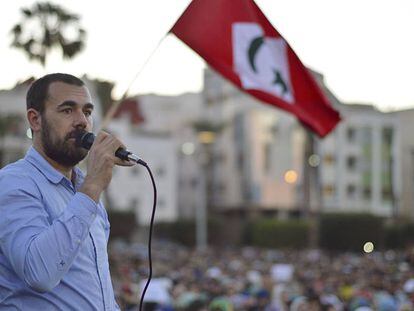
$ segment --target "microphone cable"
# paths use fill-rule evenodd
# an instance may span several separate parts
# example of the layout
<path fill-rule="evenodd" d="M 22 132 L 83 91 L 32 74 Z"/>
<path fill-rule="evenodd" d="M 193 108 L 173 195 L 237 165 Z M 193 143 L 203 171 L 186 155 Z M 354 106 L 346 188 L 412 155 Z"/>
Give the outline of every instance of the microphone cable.
<path fill-rule="evenodd" d="M 141 292 L 141 297 L 139 305 L 139 310 L 142 311 L 142 308 L 145 295 L 152 278 L 152 256 L 151 249 L 152 239 L 153 227 L 155 215 L 157 199 L 157 190 L 153 175 L 149 167 L 146 162 L 145 162 L 140 159 L 141 160 L 135 162 L 139 164 L 146 168 L 150 176 L 153 188 L 154 197 L 153 200 L 153 205 L 150 223 L 149 233 L 148 246 L 148 255 L 149 269 L 149 273 L 148 278 L 142 293 Z"/>
<path fill-rule="evenodd" d="M 139 310 L 142 311 L 142 307 L 144 298 L 149 285 L 152 278 L 152 255 L 151 250 L 153 227 L 154 221 L 156 208 L 157 198 L 157 191 L 155 181 L 152 173 L 147 163 L 131 152 L 127 150 L 122 148 L 118 148 L 115 153 L 115 156 L 124 160 L 132 161 L 145 167 L 147 170 L 150 176 L 153 188 L 154 195 L 152 212 L 151 216 L 149 232 L 148 249 L 149 275 L 141 296 L 139 307 Z M 95 139 L 95 134 L 88 132 L 82 130 L 77 133 L 76 138 L 76 142 L 77 146 L 84 148 L 88 150 L 90 149 Z"/>

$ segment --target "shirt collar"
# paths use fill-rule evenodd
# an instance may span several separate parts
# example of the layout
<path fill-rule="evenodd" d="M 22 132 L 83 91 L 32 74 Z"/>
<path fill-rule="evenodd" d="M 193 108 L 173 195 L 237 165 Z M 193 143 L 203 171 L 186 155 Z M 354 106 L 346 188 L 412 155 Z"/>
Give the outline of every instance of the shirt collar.
<path fill-rule="evenodd" d="M 74 174 L 74 184 L 76 192 L 82 185 L 84 180 L 84 175 L 80 168 L 74 166 L 72 174 Z"/>
<path fill-rule="evenodd" d="M 60 183 L 64 179 L 68 180 L 64 175 L 53 167 L 32 145 L 26 154 L 25 159 L 33 165 L 51 182 L 55 184 Z M 75 181 L 75 188 L 78 188 L 83 181 L 84 177 L 82 171 L 78 167 L 74 167 Z"/>

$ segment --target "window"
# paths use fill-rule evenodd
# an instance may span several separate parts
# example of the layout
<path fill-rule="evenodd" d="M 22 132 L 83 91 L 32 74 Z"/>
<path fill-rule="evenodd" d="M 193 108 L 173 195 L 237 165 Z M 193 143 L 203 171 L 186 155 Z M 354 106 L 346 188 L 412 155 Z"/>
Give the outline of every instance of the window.
<path fill-rule="evenodd" d="M 361 142 L 362 152 L 358 160 L 358 169 L 361 173 L 362 181 L 361 179 L 362 185 L 361 183 L 362 189 L 362 198 L 365 200 L 371 200 L 372 196 L 371 190 L 372 186 L 373 174 L 373 163 L 372 159 L 373 151 L 373 129 L 366 126 L 361 129 Z"/>
<path fill-rule="evenodd" d="M 393 200 L 392 185 L 393 179 L 392 181 L 393 171 L 393 157 L 392 153 L 393 141 L 393 129 L 389 127 L 382 128 L 382 147 L 381 152 L 382 170 L 381 177 L 382 197 L 383 201 L 387 201 L 388 202 Z"/>
<path fill-rule="evenodd" d="M 264 170 L 265 172 L 269 172 L 271 168 L 272 152 L 271 143 L 265 143 L 264 146 Z"/>
<path fill-rule="evenodd" d="M 215 100 L 214 95 L 210 94 L 207 94 L 206 98 L 206 102 L 208 106 L 210 106 L 214 104 L 215 102 Z"/>
<path fill-rule="evenodd" d="M 241 152 L 239 152 L 237 156 L 237 166 L 240 171 L 243 172 L 244 166 L 244 154 Z"/>
<path fill-rule="evenodd" d="M 215 189 L 221 196 L 224 192 L 225 194 L 226 188 L 226 184 L 223 182 L 218 182 L 215 188 L 217 189 Z"/>
<path fill-rule="evenodd" d="M 190 183 L 190 187 L 194 189 L 197 188 L 198 184 L 199 184 L 199 180 L 195 177 L 193 177 L 192 179 L 191 177 Z"/>
<path fill-rule="evenodd" d="M 347 138 L 348 142 L 354 142 L 355 140 L 355 135 L 356 137 L 355 132 L 356 132 L 354 128 L 348 128 L 347 131 Z"/>
<path fill-rule="evenodd" d="M 222 163 L 226 161 L 226 154 L 223 152 L 219 153 L 218 153 L 214 155 L 214 160 L 215 162 L 219 162 Z"/>
<path fill-rule="evenodd" d="M 386 187 L 382 189 L 382 200 L 384 201 L 388 201 L 386 202 L 392 201 L 392 192 L 391 188 L 387 187 Z"/>
<path fill-rule="evenodd" d="M 347 161 L 347 168 L 351 170 L 355 170 L 356 168 L 356 166 L 357 160 L 355 156 L 348 156 Z"/>
<path fill-rule="evenodd" d="M 348 185 L 346 188 L 346 192 L 348 196 L 348 198 L 353 199 L 355 199 L 356 195 L 356 189 L 355 185 Z"/>
<path fill-rule="evenodd" d="M 347 190 L 348 194 L 354 194 L 356 190 L 356 189 L 355 185 L 351 184 L 347 186 Z"/>
<path fill-rule="evenodd" d="M 367 186 L 363 188 L 363 197 L 365 200 L 369 200 L 371 199 L 372 191 L 371 193 L 371 188 Z"/>
<path fill-rule="evenodd" d="M 326 154 L 323 159 L 324 165 L 333 165 L 335 161 L 335 157 L 331 154 Z"/>
<path fill-rule="evenodd" d="M 326 196 L 333 196 L 335 193 L 335 187 L 332 185 L 327 185 L 323 186 L 323 195 Z"/>
<path fill-rule="evenodd" d="M 356 189 L 355 185 L 351 184 L 350 183 L 347 187 L 347 196 L 350 198 L 355 198 L 356 193 Z"/>

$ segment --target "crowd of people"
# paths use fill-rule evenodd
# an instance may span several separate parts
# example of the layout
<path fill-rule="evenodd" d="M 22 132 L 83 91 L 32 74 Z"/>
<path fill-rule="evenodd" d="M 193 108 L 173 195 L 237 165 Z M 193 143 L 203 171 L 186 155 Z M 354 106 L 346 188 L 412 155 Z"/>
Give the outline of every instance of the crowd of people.
<path fill-rule="evenodd" d="M 266 250 L 249 247 L 240 248 L 196 250 L 165 242 L 157 242 L 153 247 L 153 278 L 145 297 L 144 310 L 206 310 L 229 311 L 233 310 L 248 311 L 311 311 L 316 310 L 367 311 L 371 310 L 388 311 L 414 310 L 414 251 L 399 252 L 393 251 L 365 253 L 347 253 L 331 254 L 318 250 L 296 251 Z M 122 310 L 138 310 L 139 300 L 148 275 L 147 249 L 145 245 L 117 241 L 110 244 L 110 253 L 111 270 L 116 298 Z"/>

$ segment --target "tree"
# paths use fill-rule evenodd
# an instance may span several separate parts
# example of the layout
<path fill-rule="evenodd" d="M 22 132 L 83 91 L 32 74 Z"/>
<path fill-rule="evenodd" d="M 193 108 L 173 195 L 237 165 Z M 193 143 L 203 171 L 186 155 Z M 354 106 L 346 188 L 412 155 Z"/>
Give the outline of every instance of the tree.
<path fill-rule="evenodd" d="M 57 48 L 61 49 L 63 57 L 68 59 L 72 58 L 84 48 L 86 33 L 79 23 L 80 19 L 78 15 L 68 12 L 59 6 L 46 2 L 39 2 L 34 4 L 31 8 L 22 8 L 21 12 L 23 16 L 21 22 L 16 24 L 11 30 L 12 38 L 11 46 L 22 50 L 28 56 L 30 60 L 38 61 L 45 67 L 48 56 L 53 48 Z"/>

